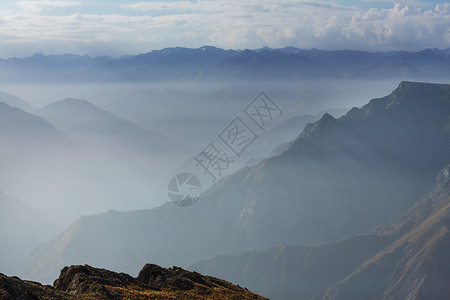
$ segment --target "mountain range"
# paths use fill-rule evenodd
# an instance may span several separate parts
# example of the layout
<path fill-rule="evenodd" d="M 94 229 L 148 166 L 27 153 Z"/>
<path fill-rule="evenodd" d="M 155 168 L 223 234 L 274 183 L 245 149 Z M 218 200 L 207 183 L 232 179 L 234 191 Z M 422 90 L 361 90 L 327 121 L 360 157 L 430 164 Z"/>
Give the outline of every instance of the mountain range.
<path fill-rule="evenodd" d="M 414 52 L 399 51 L 385 52 L 369 52 L 348 50 L 328 51 L 313 49 L 307 50 L 290 47 L 275 49 L 266 48 L 254 50 L 226 50 L 210 46 L 206 46 L 195 49 L 178 47 L 152 51 L 144 54 L 114 58 L 105 56 L 101 57 L 80 56 L 71 54 L 46 56 L 39 54 L 26 58 L 0 59 L 0 77 L 3 82 L 84 82 L 107 81 L 162 81 L 185 80 L 191 81 L 206 80 L 289 80 L 327 78 L 380 79 L 392 78 L 397 80 L 402 79 L 426 79 L 431 80 L 448 79 L 450 62 L 449 50 L 430 49 Z"/>
<path fill-rule="evenodd" d="M 441 168 L 449 163 L 450 143 L 449 131 L 450 99 L 450 85 L 402 82 L 390 95 L 372 100 L 361 108 L 354 108 L 338 119 L 326 113 L 318 122 L 309 124 L 282 154 L 264 160 L 251 167 L 244 168 L 218 182 L 203 194 L 197 205 L 188 209 L 179 209 L 168 203 L 157 208 L 131 212 L 110 212 L 99 215 L 81 217 L 56 238 L 40 246 L 34 253 L 22 271 L 21 277 L 47 282 L 57 277 L 57 273 L 63 266 L 73 264 L 89 264 L 135 274 L 144 261 L 151 261 L 164 266 L 175 264 L 185 266 L 207 258 L 223 254 L 234 255 L 244 251 L 263 250 L 285 244 L 321 244 L 331 242 L 329 249 L 342 247 L 334 241 L 353 235 L 366 233 L 373 227 L 405 211 L 433 188 L 435 176 Z M 350 238 L 344 244 L 351 245 L 368 244 L 373 246 L 365 248 L 335 276 L 331 274 L 326 284 L 332 284 L 346 272 L 350 272 L 390 244 L 391 240 L 377 233 L 369 236 Z M 308 247 L 292 250 L 302 253 L 309 253 Z"/>

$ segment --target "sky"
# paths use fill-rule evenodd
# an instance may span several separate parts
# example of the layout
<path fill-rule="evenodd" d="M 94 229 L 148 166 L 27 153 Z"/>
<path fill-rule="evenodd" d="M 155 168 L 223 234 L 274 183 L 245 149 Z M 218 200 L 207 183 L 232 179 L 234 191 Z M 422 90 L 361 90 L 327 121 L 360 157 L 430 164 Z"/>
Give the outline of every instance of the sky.
<path fill-rule="evenodd" d="M 278 1 L 248 0 L 149 1 L 85 0 L 1 0 L 0 5 L 0 57 L 26 57 L 36 53 L 51 54 L 71 53 L 95 56 L 106 55 L 118 56 L 126 54 L 133 55 L 167 47 L 180 46 L 194 48 L 210 45 L 227 49 L 254 49 L 266 46 L 274 48 L 293 46 L 305 49 L 315 48 L 328 50 L 347 49 L 378 51 L 404 50 L 415 51 L 430 48 L 450 48 L 450 2 L 409 0 L 396 1 L 382 0 L 282 0 Z"/>

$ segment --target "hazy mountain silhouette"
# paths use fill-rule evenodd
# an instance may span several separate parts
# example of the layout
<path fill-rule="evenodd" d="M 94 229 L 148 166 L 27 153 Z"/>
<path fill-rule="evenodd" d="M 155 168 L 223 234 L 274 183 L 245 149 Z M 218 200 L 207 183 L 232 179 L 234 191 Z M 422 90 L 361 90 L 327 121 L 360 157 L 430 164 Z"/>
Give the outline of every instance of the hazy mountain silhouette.
<path fill-rule="evenodd" d="M 179 47 L 161 49 L 138 55 L 113 58 L 105 56 L 101 57 L 80 56 L 71 54 L 46 56 L 39 54 L 26 58 L 0 59 L 0 78 L 5 82 L 59 82 L 138 81 L 154 81 L 159 82 L 177 80 L 201 81 L 219 80 L 289 80 L 323 78 L 356 78 L 417 80 L 449 78 L 450 57 L 448 50 L 430 49 L 414 52 L 399 51 L 381 52 L 354 51 L 350 50 L 327 51 L 315 49 L 307 50 L 290 47 L 275 49 L 266 47 L 255 50 L 226 50 L 210 46 L 206 46 L 195 49 Z"/>
<path fill-rule="evenodd" d="M 7 194 L 16 196 L 23 200 L 39 208 L 56 221 L 63 224 L 68 223 L 81 215 L 88 213 L 102 212 L 108 209 L 135 209 L 147 206 L 158 205 L 160 200 L 151 198 L 149 184 L 152 179 L 151 174 L 136 161 L 121 154 L 114 150 L 101 147 L 66 134 L 58 130 L 52 125 L 42 118 L 6 104 L 0 102 L 0 163 L 2 167 L 0 171 L 0 188 Z M 126 198 L 131 195 L 131 199 Z"/>
<path fill-rule="evenodd" d="M 33 109 L 29 104 L 20 98 L 16 96 L 0 91 L 0 102 L 2 102 L 7 104 L 10 106 L 16 107 L 28 112 L 31 112 Z"/>
<path fill-rule="evenodd" d="M 61 229 L 42 212 L 35 208 L 17 199 L 9 197 L 0 191 L 0 268 L 3 272 L 11 275 L 19 270 L 18 266 L 22 265 L 29 256 L 32 250 L 40 244 L 56 235 Z"/>
<path fill-rule="evenodd" d="M 88 72 L 89 68 L 96 65 L 115 59 L 107 56 L 93 57 L 86 55 L 82 56 L 73 54 L 51 55 L 35 54 L 34 56 L 23 58 L 18 58 L 0 59 L 0 65 L 3 71 L 0 74 L 1 81 L 6 81 L 17 80 L 22 83 L 29 81 L 39 82 L 51 80 L 55 82 L 71 81 L 75 80 L 79 81 L 82 77 L 85 80 L 91 80 L 93 74 Z"/>
<path fill-rule="evenodd" d="M 43 117 L 61 130 L 86 141 L 103 146 L 131 157 L 138 160 L 140 164 L 146 164 L 154 169 L 165 170 L 171 170 L 177 162 L 182 160 L 194 151 L 186 146 L 160 133 L 146 130 L 123 118 L 119 117 L 100 108 L 83 99 L 78 99 L 68 98 L 53 103 L 35 112 Z"/>
<path fill-rule="evenodd" d="M 134 273 L 145 260 L 164 265 L 186 265 L 205 258 L 223 254 L 236 254 L 243 251 L 265 249 L 286 243 L 301 244 L 322 243 L 366 232 L 372 227 L 406 210 L 432 187 L 435 175 L 442 166 L 448 163 L 450 148 L 448 117 L 450 113 L 450 85 L 403 82 L 389 96 L 372 100 L 362 108 L 354 108 L 338 120 L 326 113 L 319 121 L 308 125 L 287 150 L 280 155 L 265 160 L 252 167 L 242 169 L 220 181 L 206 192 L 195 207 L 180 210 L 169 204 L 150 210 L 125 213 L 111 212 L 100 215 L 81 218 L 60 236 L 40 247 L 24 270 L 25 277 L 48 282 L 56 277 L 56 273 L 63 265 L 85 263 Z M 128 245 L 133 245 L 132 256 Z"/>
<path fill-rule="evenodd" d="M 123 61 L 109 62 L 98 67 L 101 69 L 107 69 L 117 74 L 114 80 L 137 81 L 144 81 L 146 80 L 159 81 L 190 78 L 194 77 L 205 68 L 216 64 L 225 59 L 236 55 L 238 53 L 233 50 L 226 50 L 210 46 L 204 46 L 197 49 L 183 48 L 184 47 L 167 48 L 160 50 L 155 50 L 151 52 L 131 57 Z"/>

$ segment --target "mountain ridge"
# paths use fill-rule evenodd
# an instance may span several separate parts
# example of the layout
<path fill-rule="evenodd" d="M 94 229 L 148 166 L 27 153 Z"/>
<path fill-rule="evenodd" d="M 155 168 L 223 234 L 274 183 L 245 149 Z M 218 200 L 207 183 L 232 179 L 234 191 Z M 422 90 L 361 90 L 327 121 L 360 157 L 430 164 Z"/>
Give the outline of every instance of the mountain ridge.
<path fill-rule="evenodd" d="M 161 49 L 137 55 L 117 57 L 96 57 L 73 55 L 37 55 L 26 58 L 0 59 L 0 65 L 4 70 L 0 75 L 5 82 L 13 82 L 18 80 L 36 82 L 55 80 L 59 82 L 80 82 L 155 81 L 186 80 L 190 81 L 209 80 L 271 80 L 282 78 L 288 80 L 319 78 L 349 78 L 384 79 L 389 78 L 397 80 L 406 79 L 448 79 L 450 62 L 450 56 L 446 50 L 427 49 L 415 52 L 398 51 L 390 52 L 373 52 L 350 50 L 327 51 L 314 49 L 307 50 L 288 47 L 277 49 L 268 48 L 252 50 L 227 50 L 210 46 L 206 46 L 195 49 L 179 47 Z"/>

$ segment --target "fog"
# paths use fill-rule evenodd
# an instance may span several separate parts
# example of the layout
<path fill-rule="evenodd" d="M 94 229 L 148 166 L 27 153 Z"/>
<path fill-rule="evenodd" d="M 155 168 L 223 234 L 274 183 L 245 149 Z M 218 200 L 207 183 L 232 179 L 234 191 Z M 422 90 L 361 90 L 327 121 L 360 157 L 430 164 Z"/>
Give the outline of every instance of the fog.
<path fill-rule="evenodd" d="M 397 86 L 399 80 L 316 80 L 247 82 L 243 80 L 242 82 L 185 82 L 185 81 L 149 83 L 127 83 L 63 84 L 0 84 L 0 90 L 16 95 L 25 100 L 35 108 L 41 108 L 51 103 L 68 97 L 84 99 L 108 111 L 125 118 L 149 130 L 164 133 L 194 148 L 199 148 L 216 134 L 250 102 L 263 90 L 284 109 L 283 118 L 306 114 L 316 114 L 321 111 L 337 108 L 349 108 L 362 105 L 372 98 L 384 96 Z"/>
<path fill-rule="evenodd" d="M 18 96 L 32 106 L 29 113 L 46 118 L 36 125 L 23 116 L 24 123 L 13 133 L 4 132 L 4 141 L 11 139 L 15 143 L 8 143 L 9 149 L 2 147 L 4 163 L 0 173 L 2 180 L 0 190 L 40 209 L 63 228 L 82 215 L 100 213 L 112 209 L 125 211 L 155 207 L 167 201 L 166 188 L 171 176 L 184 168 L 193 169 L 185 162 L 211 142 L 237 116 L 242 116 L 244 107 L 263 91 L 283 110 L 283 114 L 269 125 L 269 129 L 286 119 L 307 114 L 317 115 L 326 110 L 345 109 L 363 105 L 369 99 L 387 94 L 399 82 L 393 81 L 360 81 L 348 80 L 304 81 L 262 82 L 229 82 L 221 83 L 180 81 L 152 83 L 39 84 L 1 84 L 0 90 Z M 67 103 L 51 110 L 46 106 L 69 97 L 86 100 L 104 110 L 134 123 L 135 127 L 117 121 L 91 112 L 91 107 L 73 113 L 73 119 L 68 115 L 74 108 Z M 240 158 L 236 166 L 244 165 L 247 161 L 267 156 L 279 143 L 288 142 L 301 132 L 302 128 L 294 127 L 285 132 L 286 138 L 280 137 L 275 141 L 267 141 L 265 152 L 249 153 Z M 56 128 L 42 130 L 46 121 Z M 266 133 L 259 130 L 258 136 Z"/>
<path fill-rule="evenodd" d="M 302 80 L 298 81 L 262 82 L 192 82 L 182 81 L 151 83 L 42 84 L 2 84 L 0 90 L 22 98 L 33 107 L 29 113 L 44 117 L 54 127 L 54 131 L 41 132 L 38 125 L 19 129 L 20 139 L 14 138 L 15 143 L 10 144 L 11 149 L 20 149 L 13 154 L 3 147 L 5 164 L 0 174 L 2 181 L 1 190 L 39 208 L 62 227 L 66 227 L 82 215 L 104 212 L 111 209 L 125 211 L 155 207 L 167 201 L 166 188 L 171 176 L 176 172 L 196 169 L 187 163 L 194 154 L 198 153 L 224 129 L 235 117 L 243 115 L 243 108 L 263 90 L 282 110 L 283 114 L 269 125 L 269 129 L 294 116 L 317 115 L 319 119 L 324 112 L 340 111 L 338 117 L 351 108 L 362 106 L 370 99 L 387 95 L 399 82 L 395 80 Z M 61 105 L 58 109 L 49 112 L 48 105 L 69 97 L 86 100 L 104 110 L 134 123 L 135 127 L 123 130 L 124 123 L 115 124 L 116 119 L 108 120 L 109 116 L 98 121 L 98 115 L 82 110 L 71 119 L 65 116 L 73 107 Z M 236 166 L 243 166 L 250 160 L 266 157 L 280 144 L 288 142 L 298 135 L 303 129 L 294 127 L 286 130 L 284 136 L 271 137 L 262 151 L 250 151 L 242 157 L 235 157 L 238 162 Z M 263 141 L 265 132 L 260 130 L 257 134 Z M 36 131 L 35 140 L 27 139 Z"/>

